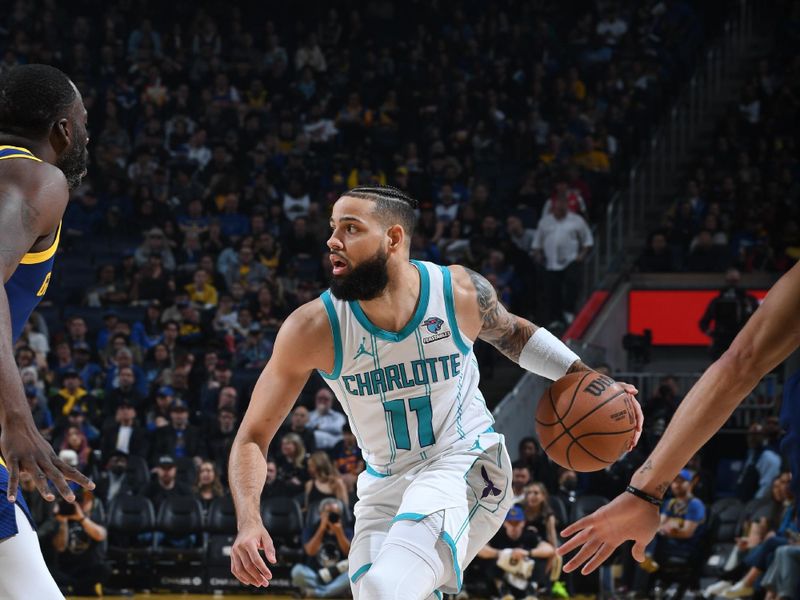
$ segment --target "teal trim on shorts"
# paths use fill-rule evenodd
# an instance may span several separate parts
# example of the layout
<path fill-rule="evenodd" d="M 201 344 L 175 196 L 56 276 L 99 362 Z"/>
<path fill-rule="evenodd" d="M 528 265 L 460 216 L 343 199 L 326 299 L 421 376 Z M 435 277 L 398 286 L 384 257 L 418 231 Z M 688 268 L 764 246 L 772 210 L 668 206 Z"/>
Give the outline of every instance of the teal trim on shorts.
<path fill-rule="evenodd" d="M 350 301 L 349 305 L 359 323 L 369 332 L 379 338 L 392 342 L 400 342 L 410 335 L 420 324 L 423 319 L 428 306 L 429 301 L 430 283 L 428 270 L 424 265 L 417 261 L 412 260 L 411 263 L 416 267 L 419 272 L 420 278 L 420 296 L 418 301 L 416 310 L 410 321 L 398 332 L 393 332 L 385 330 L 374 325 L 369 319 L 363 311 L 358 301 Z"/>
<path fill-rule="evenodd" d="M 494 426 L 490 426 L 490 427 L 486 429 L 483 433 L 494 433 L 495 431 L 493 427 Z"/>
<path fill-rule="evenodd" d="M 443 594 L 438 590 L 434 590 L 434 594 L 438 600 L 443 600 Z"/>
<path fill-rule="evenodd" d="M 458 563 L 458 558 L 456 544 L 450 535 L 446 531 L 442 533 L 442 539 L 449 547 L 452 554 L 453 566 L 455 571 L 457 588 L 457 593 L 460 592 L 463 584 L 462 579 L 462 575 L 460 567 Z"/>
<path fill-rule="evenodd" d="M 440 266 L 443 275 L 444 293 L 447 317 L 451 328 L 453 340 L 456 345 L 463 355 L 469 355 L 471 348 L 464 341 L 461 337 L 456 318 L 452 282 L 451 274 L 448 267 Z"/>
<path fill-rule="evenodd" d="M 366 464 L 366 472 L 371 475 L 380 478 L 390 477 L 390 474 L 387 474 L 381 473 L 375 470 L 372 466 L 367 463 Z"/>
<path fill-rule="evenodd" d="M 322 300 L 327 314 L 333 337 L 335 358 L 333 371 L 329 374 L 321 370 L 318 370 L 322 376 L 327 379 L 334 380 L 340 377 L 343 359 L 342 340 L 339 321 L 335 311 L 331 297 L 330 290 L 326 290 L 320 297 Z"/>
<path fill-rule="evenodd" d="M 353 574 L 350 579 L 351 583 L 355 584 L 360 577 L 361 577 L 370 569 L 373 563 L 367 563 L 356 570 Z"/>
<path fill-rule="evenodd" d="M 392 519 L 391 523 L 405 520 L 416 521 L 420 521 L 429 515 L 418 513 L 414 513 L 408 512 L 406 513 L 399 513 Z"/>

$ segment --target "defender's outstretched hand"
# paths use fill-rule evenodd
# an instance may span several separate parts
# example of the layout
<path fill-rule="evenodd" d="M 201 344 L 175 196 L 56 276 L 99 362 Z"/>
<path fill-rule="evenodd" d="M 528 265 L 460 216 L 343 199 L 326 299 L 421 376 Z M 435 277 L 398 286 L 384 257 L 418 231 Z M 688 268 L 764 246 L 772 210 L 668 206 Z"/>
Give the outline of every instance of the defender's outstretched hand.
<path fill-rule="evenodd" d="M 87 490 L 95 489 L 94 483 L 72 466 L 68 465 L 58 457 L 49 443 L 44 439 L 36 428 L 29 412 L 25 417 L 17 421 L 6 420 L 3 424 L 0 440 L 0 448 L 9 473 L 7 496 L 8 502 L 15 502 L 18 495 L 19 474 L 23 470 L 31 475 L 41 496 L 47 501 L 55 501 L 55 495 L 48 484 L 48 480 L 52 482 L 59 494 L 68 501 L 74 501 L 75 496 L 67 481 L 74 481 Z"/>
<path fill-rule="evenodd" d="M 556 550 L 561 557 L 577 548 L 581 549 L 562 569 L 566 572 L 571 572 L 584 565 L 580 572 L 584 575 L 591 573 L 609 557 L 619 545 L 628 540 L 635 541 L 632 552 L 634 559 L 640 562 L 644 560 L 644 549 L 657 533 L 660 520 L 658 507 L 627 493 L 622 493 L 609 504 L 569 526 L 561 532 L 563 538 L 572 537 Z"/>

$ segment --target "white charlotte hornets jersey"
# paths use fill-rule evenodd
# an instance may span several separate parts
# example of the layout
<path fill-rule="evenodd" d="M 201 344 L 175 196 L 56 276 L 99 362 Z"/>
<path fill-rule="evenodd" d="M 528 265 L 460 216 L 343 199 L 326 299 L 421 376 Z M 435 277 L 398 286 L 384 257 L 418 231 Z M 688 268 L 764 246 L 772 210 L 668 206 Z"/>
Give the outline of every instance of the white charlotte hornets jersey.
<path fill-rule="evenodd" d="M 358 303 L 338 300 L 328 290 L 321 296 L 329 318 L 335 346 L 335 360 L 333 373 L 322 373 L 329 381 L 348 418 L 370 472 L 374 475 L 390 475 L 447 449 L 460 440 L 470 439 L 492 427 L 493 419 L 478 388 L 479 371 L 470 340 L 460 333 L 456 319 L 450 270 L 431 263 L 412 261 L 420 273 L 421 293 L 417 307 L 409 323 L 399 332 L 386 331 L 372 324 Z"/>

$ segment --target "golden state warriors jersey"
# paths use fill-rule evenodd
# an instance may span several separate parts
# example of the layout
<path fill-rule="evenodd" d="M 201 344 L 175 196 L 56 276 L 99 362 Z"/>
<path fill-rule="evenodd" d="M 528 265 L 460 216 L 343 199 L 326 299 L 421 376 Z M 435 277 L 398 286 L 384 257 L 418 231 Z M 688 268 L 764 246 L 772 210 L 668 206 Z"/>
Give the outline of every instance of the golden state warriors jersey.
<path fill-rule="evenodd" d="M 60 224 L 53 244 L 48 249 L 38 252 L 30 252 L 24 255 L 11 277 L 5 284 L 5 288 L 8 299 L 12 328 L 13 342 L 18 339 L 30 315 L 41 300 L 45 293 L 49 284 L 56 250 L 59 242 L 61 226 Z M 29 150 L 19 147 L 0 145 L 0 160 L 17 159 L 26 159 L 41 162 L 39 158 L 35 157 Z"/>

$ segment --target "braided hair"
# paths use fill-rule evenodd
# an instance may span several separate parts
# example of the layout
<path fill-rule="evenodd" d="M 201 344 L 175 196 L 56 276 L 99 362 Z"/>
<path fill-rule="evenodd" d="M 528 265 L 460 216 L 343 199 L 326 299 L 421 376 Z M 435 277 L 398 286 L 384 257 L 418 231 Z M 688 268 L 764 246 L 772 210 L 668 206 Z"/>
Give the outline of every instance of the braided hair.
<path fill-rule="evenodd" d="M 343 196 L 349 196 L 371 200 L 375 202 L 377 215 L 386 223 L 390 222 L 401 224 L 409 241 L 413 234 L 416 222 L 416 210 L 418 206 L 418 202 L 400 189 L 386 185 L 378 186 L 358 186 L 344 193 Z"/>

